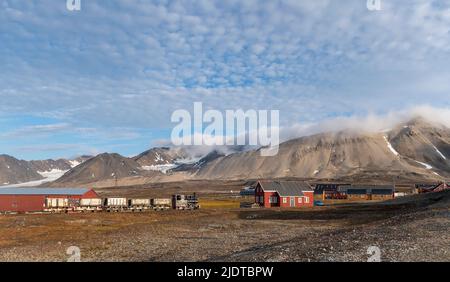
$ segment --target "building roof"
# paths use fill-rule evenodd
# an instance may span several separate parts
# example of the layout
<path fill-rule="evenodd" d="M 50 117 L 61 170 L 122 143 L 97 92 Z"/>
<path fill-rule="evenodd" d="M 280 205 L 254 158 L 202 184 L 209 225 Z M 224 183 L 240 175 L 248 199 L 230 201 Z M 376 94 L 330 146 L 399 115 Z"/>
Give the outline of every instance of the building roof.
<path fill-rule="evenodd" d="M 393 190 L 391 189 L 372 189 L 371 192 L 372 195 L 389 195 L 393 193 Z"/>
<path fill-rule="evenodd" d="M 271 191 L 278 192 L 279 195 L 283 197 L 288 196 L 304 196 L 303 191 L 310 191 L 312 192 L 313 190 L 307 183 L 299 181 L 259 181 L 264 191 Z"/>
<path fill-rule="evenodd" d="M 0 188 L 0 195 L 82 195 L 89 191 L 90 191 L 90 189 L 84 188 Z"/>
<path fill-rule="evenodd" d="M 394 186 L 392 185 L 352 185 L 350 189 L 389 189 L 394 190 Z"/>
<path fill-rule="evenodd" d="M 394 187 L 390 185 L 353 185 L 355 186 L 347 187 L 341 187 L 340 192 L 345 192 L 348 194 L 372 194 L 385 195 L 393 193 L 394 189 Z"/>
<path fill-rule="evenodd" d="M 351 184 L 343 183 L 317 183 L 314 190 L 315 194 L 322 194 L 324 191 L 329 192 L 335 192 L 339 191 L 340 187 L 342 190 L 342 187 L 351 187 Z"/>
<path fill-rule="evenodd" d="M 352 195 L 365 195 L 369 192 L 368 191 L 367 189 L 348 189 L 347 192 L 347 194 Z"/>

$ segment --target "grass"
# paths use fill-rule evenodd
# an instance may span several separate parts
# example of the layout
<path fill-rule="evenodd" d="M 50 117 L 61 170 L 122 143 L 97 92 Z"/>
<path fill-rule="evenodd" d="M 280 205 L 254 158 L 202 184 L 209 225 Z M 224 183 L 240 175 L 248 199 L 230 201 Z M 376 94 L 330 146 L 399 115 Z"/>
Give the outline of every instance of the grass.
<path fill-rule="evenodd" d="M 228 209 L 239 208 L 240 206 L 240 200 L 236 199 L 225 199 L 221 200 L 207 199 L 200 199 L 199 202 L 201 209 Z"/>

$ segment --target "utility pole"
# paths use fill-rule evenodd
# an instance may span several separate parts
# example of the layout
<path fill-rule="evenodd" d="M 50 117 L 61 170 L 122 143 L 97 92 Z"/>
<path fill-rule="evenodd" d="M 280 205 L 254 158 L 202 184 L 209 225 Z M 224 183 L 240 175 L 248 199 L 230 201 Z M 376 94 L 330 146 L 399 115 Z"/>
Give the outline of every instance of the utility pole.
<path fill-rule="evenodd" d="M 118 185 L 118 179 L 116 173 L 115 172 L 113 173 L 114 177 L 115 184 L 114 184 L 116 188 Z"/>

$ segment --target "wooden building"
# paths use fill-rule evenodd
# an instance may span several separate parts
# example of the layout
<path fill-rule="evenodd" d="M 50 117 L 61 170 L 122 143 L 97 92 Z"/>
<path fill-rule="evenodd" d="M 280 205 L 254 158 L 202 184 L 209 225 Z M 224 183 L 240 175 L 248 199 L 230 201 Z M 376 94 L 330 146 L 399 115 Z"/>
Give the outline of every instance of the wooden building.
<path fill-rule="evenodd" d="M 342 191 L 342 193 L 346 194 L 348 200 L 356 200 L 354 201 L 363 200 L 372 200 L 381 201 L 386 200 L 393 199 L 395 190 L 394 186 L 388 185 L 353 185 L 349 187 L 345 187 Z"/>
<path fill-rule="evenodd" d="M 92 189 L 78 188 L 2 188 L 0 191 L 0 212 L 35 212 L 44 211 L 46 207 L 46 203 L 47 199 L 61 199 L 74 206 L 83 199 L 100 199 L 99 195 Z"/>
<path fill-rule="evenodd" d="M 314 204 L 314 190 L 307 183 L 299 181 L 258 181 L 255 190 L 255 203 L 263 207 L 269 208 L 272 207 L 312 207 Z"/>
<path fill-rule="evenodd" d="M 314 194 L 316 200 L 329 200 L 342 199 L 346 199 L 346 195 L 341 191 L 345 191 L 346 186 L 347 187 L 351 187 L 351 184 L 341 183 L 319 183 L 315 185 Z"/>

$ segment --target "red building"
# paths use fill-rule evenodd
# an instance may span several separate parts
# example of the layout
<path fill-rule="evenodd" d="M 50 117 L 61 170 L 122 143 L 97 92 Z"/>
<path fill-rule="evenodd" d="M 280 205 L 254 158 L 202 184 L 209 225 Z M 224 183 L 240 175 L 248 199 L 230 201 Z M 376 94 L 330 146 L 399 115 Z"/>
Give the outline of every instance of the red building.
<path fill-rule="evenodd" d="M 296 181 L 259 181 L 255 188 L 255 202 L 261 206 L 269 208 L 272 207 L 312 207 L 314 204 L 314 191 L 307 183 Z"/>
<path fill-rule="evenodd" d="M 43 211 L 45 208 L 46 198 L 62 198 L 69 199 L 69 202 L 78 203 L 81 199 L 96 198 L 100 198 L 98 194 L 92 189 L 78 188 L 0 188 L 0 212 L 32 212 Z"/>
<path fill-rule="evenodd" d="M 442 182 L 444 183 L 441 183 L 435 187 L 432 191 L 435 192 L 440 192 L 445 190 L 449 190 L 450 188 L 450 183 Z"/>

